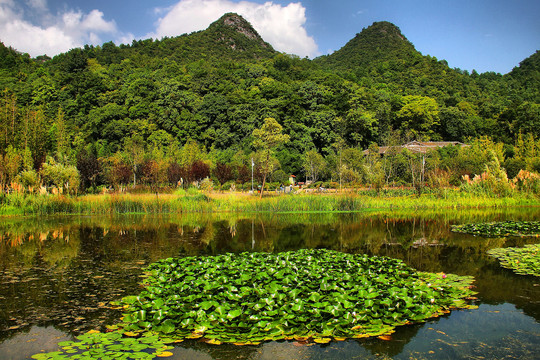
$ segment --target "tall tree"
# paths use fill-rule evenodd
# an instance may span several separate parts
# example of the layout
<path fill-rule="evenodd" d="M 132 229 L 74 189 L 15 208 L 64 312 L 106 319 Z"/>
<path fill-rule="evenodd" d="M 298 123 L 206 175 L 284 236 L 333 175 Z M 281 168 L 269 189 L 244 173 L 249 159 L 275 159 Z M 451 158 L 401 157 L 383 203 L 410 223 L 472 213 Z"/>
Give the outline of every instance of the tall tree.
<path fill-rule="evenodd" d="M 139 165 L 143 162 L 145 151 L 144 141 L 141 135 L 136 134 L 124 140 L 124 156 L 127 163 L 131 166 L 133 173 L 133 187 L 137 186 L 136 185 L 136 176 L 138 169 Z"/>
<path fill-rule="evenodd" d="M 319 154 L 315 149 L 311 149 L 305 154 L 303 166 L 306 176 L 310 178 L 312 182 L 316 182 L 320 174 L 326 166 L 326 162 L 321 154 Z"/>
<path fill-rule="evenodd" d="M 252 136 L 256 139 L 253 141 L 253 145 L 257 150 L 261 160 L 260 167 L 261 165 L 261 172 L 263 176 L 263 181 L 260 196 L 262 198 L 267 175 L 273 171 L 274 165 L 272 161 L 272 156 L 278 146 L 289 141 L 289 135 L 285 134 L 282 134 L 282 126 L 273 118 L 265 118 L 264 123 L 260 129 L 255 129 Z"/>

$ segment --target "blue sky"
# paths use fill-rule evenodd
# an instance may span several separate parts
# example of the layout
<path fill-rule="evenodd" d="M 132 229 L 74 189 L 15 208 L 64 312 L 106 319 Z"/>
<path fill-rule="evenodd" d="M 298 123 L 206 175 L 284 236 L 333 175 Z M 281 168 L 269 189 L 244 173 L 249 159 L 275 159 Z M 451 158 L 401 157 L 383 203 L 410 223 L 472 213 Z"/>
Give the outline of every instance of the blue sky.
<path fill-rule="evenodd" d="M 270 1 L 258 0 L 241 1 L 233 0 L 157 0 L 149 1 L 127 0 L 0 0 L 0 41 L 32 56 L 46 53 L 51 56 L 85 44 L 99 45 L 111 40 L 117 43 L 131 43 L 132 39 L 158 38 L 177 35 L 203 29 L 226 12 L 236 12 L 248 19 L 264 39 L 273 45 L 276 50 L 311 58 L 337 50 L 374 21 L 389 21 L 395 24 L 422 54 L 448 60 L 449 66 L 469 70 L 475 69 L 479 72 L 491 71 L 506 73 L 540 48 L 540 0 L 445 0 L 419 0 L 415 1 L 397 0 L 304 0 L 295 2 L 279 0 Z"/>

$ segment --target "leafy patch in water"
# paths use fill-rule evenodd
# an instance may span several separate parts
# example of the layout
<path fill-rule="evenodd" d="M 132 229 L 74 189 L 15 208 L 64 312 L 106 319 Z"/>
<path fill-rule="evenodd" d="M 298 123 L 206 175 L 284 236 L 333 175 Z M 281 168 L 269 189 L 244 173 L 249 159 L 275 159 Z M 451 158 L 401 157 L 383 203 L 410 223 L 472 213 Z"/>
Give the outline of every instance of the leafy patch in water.
<path fill-rule="evenodd" d="M 105 333 L 94 331 L 90 331 L 76 338 L 79 341 L 66 341 L 58 344 L 63 349 L 59 351 L 37 354 L 32 356 L 33 359 L 42 360 L 73 359 L 87 360 L 98 359 L 152 359 L 156 357 L 165 357 L 173 355 L 166 350 L 174 348 L 165 344 L 164 340 L 155 335 L 148 333 L 139 338 L 125 338 L 120 331 Z"/>
<path fill-rule="evenodd" d="M 138 296 L 125 297 L 122 302 L 126 310 L 123 316 L 122 331 L 132 333 L 155 332 L 174 339 L 192 339 L 201 338 L 209 343 L 257 344 L 264 341 L 284 339 L 308 339 L 322 343 L 335 339 L 378 336 L 392 333 L 396 326 L 423 321 L 446 313 L 455 308 L 474 308 L 465 301 L 474 294 L 470 289 L 472 277 L 418 272 L 396 259 L 347 254 L 328 250 L 300 250 L 276 254 L 258 253 L 229 254 L 207 257 L 169 258 L 150 265 L 144 284 L 147 288 Z"/>
<path fill-rule="evenodd" d="M 540 221 L 502 221 L 504 222 L 482 223 L 475 224 L 475 223 L 459 225 L 452 225 L 452 231 L 456 232 L 473 234 L 474 235 L 497 237 L 512 236 L 540 236 Z"/>
<path fill-rule="evenodd" d="M 523 248 L 498 248 L 489 250 L 488 254 L 498 259 L 502 267 L 511 269 L 516 273 L 522 275 L 527 275 L 540 276 L 540 244 L 533 245 L 527 245 Z"/>

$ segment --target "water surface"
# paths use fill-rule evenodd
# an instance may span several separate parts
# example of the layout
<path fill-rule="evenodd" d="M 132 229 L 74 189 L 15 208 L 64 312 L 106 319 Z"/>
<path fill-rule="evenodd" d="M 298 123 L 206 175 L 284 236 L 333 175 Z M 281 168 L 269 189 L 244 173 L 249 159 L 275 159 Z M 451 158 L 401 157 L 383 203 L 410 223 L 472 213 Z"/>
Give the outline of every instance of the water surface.
<path fill-rule="evenodd" d="M 497 261 L 485 253 L 491 248 L 523 245 L 537 242 L 537 238 L 486 238 L 452 233 L 449 226 L 462 223 L 505 220 L 536 220 L 540 218 L 540 208 L 514 208 L 516 209 L 412 213 L 320 214 L 171 216 L 62 217 L 3 219 L 0 223 L 0 359 L 23 359 L 41 351 L 55 351 L 57 343 L 92 329 L 104 329 L 104 325 L 117 323 L 121 313 L 110 308 L 109 302 L 141 291 L 140 278 L 144 266 L 162 258 L 191 255 L 213 255 L 228 252 L 256 251 L 277 252 L 308 248 L 325 248 L 354 253 L 363 253 L 399 258 L 418 270 L 475 276 L 479 308 L 475 310 L 461 310 L 425 323 L 398 328 L 390 341 L 375 339 L 350 340 L 322 345 L 302 345 L 291 341 L 271 342 L 256 346 L 210 345 L 197 341 L 185 341 L 174 348 L 174 359 L 387 359 L 458 359 L 502 358 L 509 359 L 540 359 L 540 282 L 538 278 L 516 275 L 509 270 L 499 267 Z"/>

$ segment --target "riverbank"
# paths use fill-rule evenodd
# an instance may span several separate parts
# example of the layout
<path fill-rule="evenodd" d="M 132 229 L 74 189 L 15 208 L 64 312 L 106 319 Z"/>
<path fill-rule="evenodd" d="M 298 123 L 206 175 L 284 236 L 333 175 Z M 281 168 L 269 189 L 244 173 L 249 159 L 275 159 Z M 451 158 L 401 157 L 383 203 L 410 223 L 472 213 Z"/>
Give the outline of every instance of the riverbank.
<path fill-rule="evenodd" d="M 0 205 L 0 216 L 69 214 L 115 214 L 138 213 L 179 213 L 264 212 L 275 213 L 298 212 L 361 212 L 371 210 L 402 210 L 495 208 L 517 206 L 540 206 L 540 199 L 534 196 L 522 195 L 507 197 L 480 196 L 453 190 L 438 194 L 408 195 L 393 196 L 383 195 L 379 196 L 353 192 L 313 194 L 293 194 L 271 195 L 261 198 L 247 193 L 187 192 L 176 194 L 109 194 L 74 196 L 52 195 L 28 195 L 18 194 L 2 195 Z"/>

